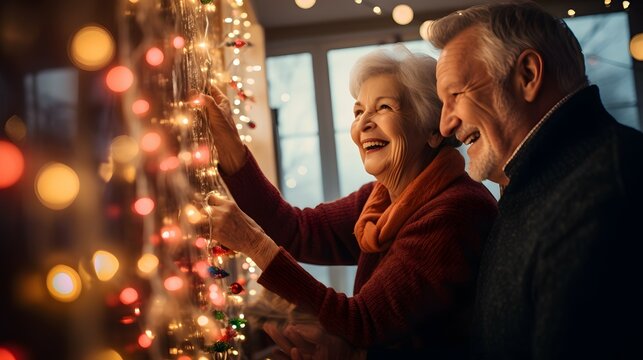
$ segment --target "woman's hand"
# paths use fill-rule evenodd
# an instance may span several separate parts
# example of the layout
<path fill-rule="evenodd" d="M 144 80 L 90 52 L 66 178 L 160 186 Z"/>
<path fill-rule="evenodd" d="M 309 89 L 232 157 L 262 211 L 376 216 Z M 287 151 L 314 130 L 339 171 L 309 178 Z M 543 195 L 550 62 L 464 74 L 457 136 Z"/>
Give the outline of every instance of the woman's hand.
<path fill-rule="evenodd" d="M 252 258 L 259 268 L 264 270 L 278 252 L 279 248 L 275 243 L 263 230 L 256 222 L 242 211 L 234 201 L 216 196 L 210 196 L 207 200 L 210 226 L 214 240 L 229 248 L 243 253 Z"/>
<path fill-rule="evenodd" d="M 268 322 L 264 324 L 263 328 L 273 340 L 283 353 L 295 360 L 328 360 L 343 359 L 354 360 L 365 359 L 366 355 L 365 351 L 354 348 L 341 338 L 328 333 L 322 327 L 318 322 L 294 323 L 290 323 L 281 329 L 274 323 Z"/>
<path fill-rule="evenodd" d="M 238 171 L 244 165 L 246 158 L 246 149 L 239 136 L 231 110 L 229 99 L 215 86 L 211 86 L 210 89 L 212 96 L 201 94 L 194 90 L 190 93 L 193 104 L 198 105 L 202 105 L 208 119 L 213 136 L 213 142 L 218 152 L 219 166 L 224 173 L 231 175 Z"/>

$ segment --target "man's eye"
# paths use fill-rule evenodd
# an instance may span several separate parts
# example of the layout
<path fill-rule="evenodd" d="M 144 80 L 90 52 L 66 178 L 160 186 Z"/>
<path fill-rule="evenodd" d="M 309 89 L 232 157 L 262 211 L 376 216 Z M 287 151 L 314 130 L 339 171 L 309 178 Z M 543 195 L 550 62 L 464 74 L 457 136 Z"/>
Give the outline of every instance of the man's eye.
<path fill-rule="evenodd" d="M 357 117 L 363 113 L 363 110 L 355 110 L 354 113 L 354 117 Z"/>

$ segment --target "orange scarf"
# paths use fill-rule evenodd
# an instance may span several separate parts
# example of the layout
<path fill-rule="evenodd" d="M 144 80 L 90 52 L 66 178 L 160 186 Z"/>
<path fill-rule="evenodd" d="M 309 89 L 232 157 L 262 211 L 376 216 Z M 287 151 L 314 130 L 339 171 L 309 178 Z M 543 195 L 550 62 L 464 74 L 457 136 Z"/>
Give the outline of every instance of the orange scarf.
<path fill-rule="evenodd" d="M 354 228 L 354 232 L 362 251 L 369 253 L 379 252 L 387 250 L 394 240 L 400 229 L 413 214 L 423 205 L 430 201 L 448 187 L 453 180 L 464 174 L 464 160 L 457 150 L 449 146 L 445 146 L 426 168 L 406 187 L 395 202 L 391 203 L 388 191 L 384 185 L 378 182 L 370 195 Z"/>

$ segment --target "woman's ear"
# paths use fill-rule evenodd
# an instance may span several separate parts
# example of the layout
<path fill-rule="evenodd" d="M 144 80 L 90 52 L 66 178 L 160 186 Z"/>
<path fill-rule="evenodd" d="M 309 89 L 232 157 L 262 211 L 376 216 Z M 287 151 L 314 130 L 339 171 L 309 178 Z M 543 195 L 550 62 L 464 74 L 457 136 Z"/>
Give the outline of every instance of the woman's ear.
<path fill-rule="evenodd" d="M 434 130 L 429 134 L 427 142 L 431 148 L 436 149 L 441 145 L 444 140 L 444 136 L 443 138 L 439 131 L 440 130 Z"/>

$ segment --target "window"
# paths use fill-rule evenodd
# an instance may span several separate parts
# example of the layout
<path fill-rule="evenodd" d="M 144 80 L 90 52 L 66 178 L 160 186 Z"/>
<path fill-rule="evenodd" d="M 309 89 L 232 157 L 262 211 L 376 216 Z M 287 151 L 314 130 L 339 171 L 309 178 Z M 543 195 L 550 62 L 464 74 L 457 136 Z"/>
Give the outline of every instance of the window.
<path fill-rule="evenodd" d="M 567 24 L 577 37 L 584 52 L 587 72 L 590 82 L 599 85 L 601 98 L 606 108 L 619 122 L 636 129 L 641 129 L 637 104 L 637 96 L 635 86 L 632 59 L 629 52 L 629 41 L 630 37 L 627 13 L 622 12 L 608 14 L 588 16 L 566 19 Z"/>

